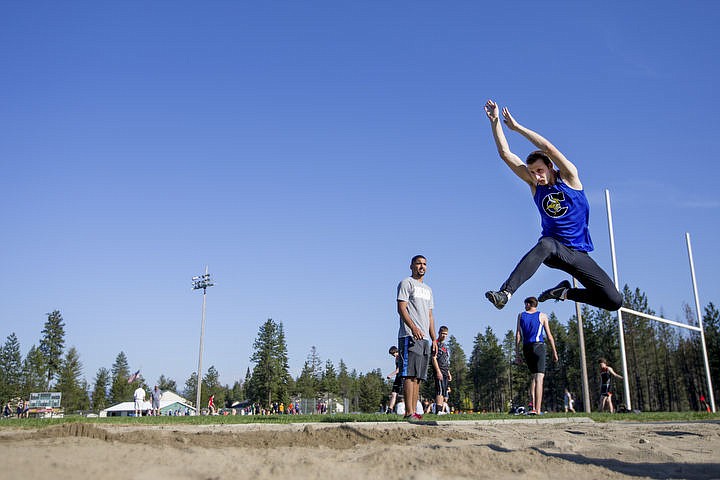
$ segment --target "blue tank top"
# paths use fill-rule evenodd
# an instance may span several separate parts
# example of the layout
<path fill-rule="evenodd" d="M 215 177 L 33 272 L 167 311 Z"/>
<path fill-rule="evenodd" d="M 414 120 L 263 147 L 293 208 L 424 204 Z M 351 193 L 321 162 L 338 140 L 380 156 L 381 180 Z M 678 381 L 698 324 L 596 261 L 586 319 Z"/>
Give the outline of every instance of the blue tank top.
<path fill-rule="evenodd" d="M 537 185 L 534 197 L 535 203 L 540 213 L 542 228 L 542 236 L 555 238 L 566 246 L 579 251 L 590 252 L 594 249 L 588 228 L 589 216 L 589 205 L 583 190 L 574 190 L 565 184 L 557 172 L 555 185 Z"/>
<path fill-rule="evenodd" d="M 520 327 L 524 344 L 544 342 L 544 329 L 540 319 L 540 311 L 533 313 L 522 312 L 520 318 Z"/>

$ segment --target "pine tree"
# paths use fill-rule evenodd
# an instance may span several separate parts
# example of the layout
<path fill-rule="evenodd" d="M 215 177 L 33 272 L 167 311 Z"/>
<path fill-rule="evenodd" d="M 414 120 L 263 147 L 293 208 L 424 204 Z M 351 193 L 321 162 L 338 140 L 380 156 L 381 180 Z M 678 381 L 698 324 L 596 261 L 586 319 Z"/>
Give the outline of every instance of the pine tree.
<path fill-rule="evenodd" d="M 312 368 L 308 360 L 306 360 L 300 374 L 296 379 L 294 383 L 294 389 L 292 390 L 293 394 L 303 399 L 313 399 L 317 397 L 318 393 L 318 387 L 316 383 Z"/>
<path fill-rule="evenodd" d="M 503 410 L 506 402 L 503 395 L 503 386 L 505 382 L 507 364 L 504 357 L 502 348 L 497 338 L 490 327 L 487 327 L 484 335 L 478 334 L 476 338 L 470 361 L 470 371 L 473 383 L 475 409 L 486 409 L 493 412 L 499 412 Z"/>
<path fill-rule="evenodd" d="M 383 392 L 383 379 L 381 371 L 378 369 L 360 377 L 358 381 L 358 393 L 359 407 L 360 411 L 368 413 L 379 411 L 382 400 Z"/>
<path fill-rule="evenodd" d="M 166 391 L 177 392 L 177 385 L 175 381 L 161 374 L 157 381 L 158 388 L 164 392 Z"/>
<path fill-rule="evenodd" d="M 183 394 L 186 399 L 193 405 L 197 398 L 197 373 L 193 372 L 190 376 L 185 382 Z M 195 405 L 199 414 L 201 406 Z"/>
<path fill-rule="evenodd" d="M 551 312 L 548 316 L 548 322 L 550 330 L 554 338 L 559 359 L 557 363 L 552 360 L 552 350 L 549 343 L 546 338 L 547 349 L 546 366 L 546 370 L 544 378 L 544 388 L 542 406 L 543 410 L 550 411 L 559 411 L 562 409 L 564 400 L 564 390 L 568 386 L 566 361 L 565 352 L 567 348 L 567 330 L 565 326 L 559 322 L 554 312 Z"/>
<path fill-rule="evenodd" d="M 509 411 L 511 401 L 515 407 L 527 405 L 529 392 L 530 374 L 528 369 L 524 362 L 518 360 L 516 349 L 516 332 L 512 330 L 508 330 L 505 335 L 502 346 L 504 357 L 504 361 L 508 366 L 506 373 L 506 386 L 505 384 L 506 399 L 503 405 L 503 411 Z M 521 356 L 523 352 L 519 352 Z"/>
<path fill-rule="evenodd" d="M 711 301 L 704 309 L 703 320 L 703 325 L 711 378 L 714 382 L 713 385 L 714 397 L 717 402 L 720 397 L 720 312 Z M 705 381 L 705 385 L 702 389 L 703 393 L 708 389 Z M 709 398 L 709 394 L 706 393 L 704 397 Z"/>
<path fill-rule="evenodd" d="M 331 396 L 335 396 L 339 394 L 339 388 L 337 374 L 334 366 L 331 360 L 327 359 L 325 364 L 325 368 L 323 372 L 320 384 L 320 390 L 325 393 L 329 394 Z"/>
<path fill-rule="evenodd" d="M 295 392 L 305 399 L 314 399 L 318 397 L 321 392 L 322 370 L 321 360 L 318 354 L 315 346 L 312 346 L 310 352 L 307 357 L 300 375 L 296 380 L 295 385 Z"/>
<path fill-rule="evenodd" d="M 21 395 L 22 391 L 23 368 L 19 342 L 14 332 L 8 336 L 4 345 L 0 349 L 0 399 L 9 399 Z"/>
<path fill-rule="evenodd" d="M 246 373 L 245 378 L 243 383 L 243 387 L 246 388 L 250 381 L 252 376 L 250 368 L 248 367 L 246 371 Z"/>
<path fill-rule="evenodd" d="M 250 361 L 255 363 L 251 379 L 247 388 L 250 399 L 268 405 L 275 401 L 287 401 L 289 378 L 287 348 L 282 323 L 277 323 L 269 318 L 260 328 L 258 335 L 254 343 L 254 351 Z"/>
<path fill-rule="evenodd" d="M 117 403 L 130 400 L 134 391 L 136 386 L 128 382 L 131 373 L 129 367 L 128 359 L 122 350 L 117 356 L 115 362 L 111 367 L 112 381 L 110 391 L 110 398 L 112 403 Z"/>
<path fill-rule="evenodd" d="M 338 381 L 338 392 L 341 398 L 345 399 L 349 399 L 353 398 L 353 380 L 350 376 L 346 365 L 342 358 L 340 359 L 339 366 L 339 370 L 337 379 Z"/>
<path fill-rule="evenodd" d="M 89 409 L 89 398 L 85 389 L 86 385 L 82 378 L 82 363 L 80 362 L 79 355 L 75 347 L 71 347 L 67 352 L 61 363 L 58 373 L 58 380 L 55 389 L 62 393 L 62 405 L 67 412 L 73 412 L 85 410 Z"/>
<path fill-rule="evenodd" d="M 62 360 L 65 339 L 64 339 L 65 333 L 63 319 L 60 311 L 56 310 L 47 314 L 47 320 L 42 331 L 43 337 L 40 342 L 39 350 L 41 351 L 45 359 L 45 363 L 47 368 L 47 378 L 46 387 L 48 391 L 52 381 L 59 371 Z"/>
<path fill-rule="evenodd" d="M 245 400 L 245 395 L 243 385 L 240 381 L 235 381 L 230 391 L 230 395 L 231 405 L 235 402 L 241 402 Z"/>
<path fill-rule="evenodd" d="M 23 389 L 22 396 L 27 397 L 31 393 L 37 393 L 46 391 L 47 369 L 44 356 L 40 350 L 34 344 L 30 349 L 23 363 L 23 381 Z"/>
<path fill-rule="evenodd" d="M 111 378 L 110 371 L 102 366 L 96 374 L 95 378 L 93 391 L 91 395 L 92 409 L 97 412 L 106 408 L 109 406 L 108 392 L 108 388 Z"/>
<path fill-rule="evenodd" d="M 467 410 L 472 408 L 470 395 L 471 389 L 471 385 L 469 382 L 469 373 L 466 354 L 454 335 L 450 335 L 447 344 L 450 355 L 450 372 L 452 376 L 452 380 L 449 385 L 451 390 L 449 394 L 449 402 L 450 406 L 462 410 Z"/>

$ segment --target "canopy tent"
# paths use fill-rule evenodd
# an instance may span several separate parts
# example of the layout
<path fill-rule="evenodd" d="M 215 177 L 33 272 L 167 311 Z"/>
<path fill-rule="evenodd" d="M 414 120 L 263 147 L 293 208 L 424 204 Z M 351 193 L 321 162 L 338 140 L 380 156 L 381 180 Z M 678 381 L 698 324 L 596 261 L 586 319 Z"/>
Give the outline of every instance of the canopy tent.
<path fill-rule="evenodd" d="M 176 411 L 184 412 L 189 411 L 191 415 L 195 415 L 195 408 L 189 404 L 187 400 L 173 392 L 169 391 L 162 392 L 160 403 L 160 411 L 161 415 L 166 415 Z M 122 416 L 130 416 L 135 414 L 135 405 L 133 400 L 129 402 L 122 402 L 112 406 L 99 412 L 99 417 Z M 147 411 L 152 409 L 151 401 L 147 400 L 143 404 L 142 411 Z"/>

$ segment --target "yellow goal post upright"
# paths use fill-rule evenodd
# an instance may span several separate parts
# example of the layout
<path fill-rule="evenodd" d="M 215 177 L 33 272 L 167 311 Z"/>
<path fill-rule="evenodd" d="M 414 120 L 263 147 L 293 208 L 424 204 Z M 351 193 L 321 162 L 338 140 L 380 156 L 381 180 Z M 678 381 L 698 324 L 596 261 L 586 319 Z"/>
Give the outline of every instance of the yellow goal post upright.
<path fill-rule="evenodd" d="M 668 324 L 700 333 L 706 377 L 707 387 L 712 412 L 716 412 L 715 402 L 709 365 L 700 305 L 690 238 L 690 234 L 686 232 L 685 236 L 689 260 L 697 320 L 697 326 L 688 325 L 630 309 L 622 306 L 617 312 L 620 348 L 621 352 L 625 405 L 628 411 L 632 411 L 628 375 L 623 322 L 622 314 L 625 313 Z M 619 286 L 611 206 L 609 190 L 605 189 L 605 196 L 613 271 L 613 278 L 616 288 L 620 290 Z"/>

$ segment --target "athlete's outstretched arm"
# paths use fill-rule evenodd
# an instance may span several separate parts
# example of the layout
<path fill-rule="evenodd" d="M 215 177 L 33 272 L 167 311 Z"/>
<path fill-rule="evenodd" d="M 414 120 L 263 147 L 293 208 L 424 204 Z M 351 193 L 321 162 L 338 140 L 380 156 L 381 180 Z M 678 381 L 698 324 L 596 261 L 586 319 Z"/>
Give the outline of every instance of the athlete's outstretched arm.
<path fill-rule="evenodd" d="M 548 340 L 551 346 L 553 355 L 553 360 L 557 363 L 559 359 L 556 348 L 555 341 L 550 329 L 549 324 L 548 318 L 545 314 L 541 313 L 540 317 L 544 328 L 547 335 Z"/>
<path fill-rule="evenodd" d="M 515 154 L 511 151 L 501 125 L 499 117 L 499 109 L 496 103 L 492 100 L 488 100 L 484 107 L 486 114 L 489 118 L 494 139 L 499 155 L 513 172 L 522 180 L 534 188 L 534 182 L 524 162 Z"/>
<path fill-rule="evenodd" d="M 508 128 L 521 134 L 540 150 L 546 153 L 558 168 L 561 174 L 562 179 L 572 188 L 577 189 L 582 189 L 582 185 L 579 179 L 577 167 L 571 162 L 548 140 L 538 133 L 518 123 L 513 117 L 506 106 L 502 111 L 502 115 Z"/>

